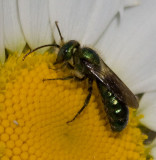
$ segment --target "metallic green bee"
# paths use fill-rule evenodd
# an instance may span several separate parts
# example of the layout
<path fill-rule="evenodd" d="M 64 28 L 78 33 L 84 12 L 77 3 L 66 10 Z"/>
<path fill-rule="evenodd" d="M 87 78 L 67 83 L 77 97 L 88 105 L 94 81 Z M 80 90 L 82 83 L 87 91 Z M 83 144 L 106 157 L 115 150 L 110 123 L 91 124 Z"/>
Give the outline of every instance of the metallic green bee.
<path fill-rule="evenodd" d="M 76 40 L 71 40 L 66 43 L 64 43 L 63 38 L 62 36 L 59 28 L 57 22 L 55 22 L 57 28 L 59 33 L 62 44 L 62 46 L 56 45 L 58 44 L 53 44 L 41 46 L 33 50 L 24 56 L 23 59 L 24 60 L 26 56 L 38 49 L 48 46 L 53 46 L 59 48 L 59 50 L 56 61 L 54 64 L 58 64 L 62 63 L 64 65 L 62 66 L 67 66 L 73 70 L 74 70 L 76 75 L 63 78 L 49 79 L 44 79 L 44 81 L 47 80 L 65 80 L 69 79 L 74 78 L 81 80 L 88 79 L 88 85 L 89 83 L 88 92 L 89 92 L 82 107 L 73 118 L 69 121 L 66 123 L 69 123 L 76 119 L 79 114 L 83 111 L 88 104 L 90 100 L 92 93 L 92 85 L 94 80 L 95 80 L 100 93 L 104 104 L 104 108 L 108 116 L 109 121 L 112 129 L 114 131 L 122 131 L 126 126 L 128 122 L 129 115 L 129 111 L 128 107 L 138 108 L 138 102 L 135 96 L 130 90 L 118 77 L 104 62 L 95 51 L 90 48 L 86 47 L 81 48 L 79 42 L 75 41 Z"/>

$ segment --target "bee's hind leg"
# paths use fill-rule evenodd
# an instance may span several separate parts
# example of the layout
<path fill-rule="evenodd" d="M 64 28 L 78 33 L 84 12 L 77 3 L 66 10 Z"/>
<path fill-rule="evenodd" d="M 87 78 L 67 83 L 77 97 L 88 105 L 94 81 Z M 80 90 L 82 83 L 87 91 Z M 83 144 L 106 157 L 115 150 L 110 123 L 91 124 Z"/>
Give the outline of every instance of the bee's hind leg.
<path fill-rule="evenodd" d="M 68 124 L 72 122 L 77 118 L 80 113 L 81 115 L 81 113 L 89 103 L 92 93 L 92 88 L 93 80 L 91 79 L 88 80 L 89 85 L 88 89 L 89 93 L 86 98 L 83 106 L 77 113 L 72 120 L 65 122 Z"/>

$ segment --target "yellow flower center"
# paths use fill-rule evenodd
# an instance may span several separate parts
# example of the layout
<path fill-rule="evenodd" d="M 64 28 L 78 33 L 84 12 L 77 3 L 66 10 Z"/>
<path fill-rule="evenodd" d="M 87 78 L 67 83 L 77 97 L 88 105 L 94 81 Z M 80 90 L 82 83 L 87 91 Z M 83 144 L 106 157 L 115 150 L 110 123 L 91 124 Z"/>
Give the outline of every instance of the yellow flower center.
<path fill-rule="evenodd" d="M 80 82 L 73 80 L 62 80 L 43 81 L 43 79 L 63 77 L 70 75 L 70 72 L 66 69 L 54 70 L 53 62 L 55 61 L 56 55 L 46 53 L 43 55 L 29 56 L 22 62 L 22 55 L 19 59 L 12 55 L 0 69 L 0 159 L 3 160 L 88 160 L 146 160 L 147 154 L 143 142 L 147 137 L 141 133 L 140 129 L 137 126 L 139 121 L 139 117 L 136 117 L 134 110 L 130 109 L 130 114 L 128 126 L 121 133 L 113 132 L 111 129 L 104 109 L 104 105 L 101 100 L 96 84 L 93 85 L 94 90 L 89 104 L 79 116 L 72 122 L 68 124 L 66 122 L 72 119 L 82 106 L 88 93 L 87 88 L 87 81 Z"/>

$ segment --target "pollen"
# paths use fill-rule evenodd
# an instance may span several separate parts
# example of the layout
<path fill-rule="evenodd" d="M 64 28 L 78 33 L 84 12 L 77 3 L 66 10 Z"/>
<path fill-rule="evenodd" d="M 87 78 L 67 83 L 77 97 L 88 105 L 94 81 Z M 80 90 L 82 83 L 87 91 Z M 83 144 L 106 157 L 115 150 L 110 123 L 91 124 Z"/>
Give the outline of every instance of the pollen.
<path fill-rule="evenodd" d="M 138 127 L 140 117 L 136 117 L 135 110 L 130 109 L 129 121 L 127 127 L 122 132 L 112 132 L 108 119 L 108 115 L 105 112 L 101 98 L 95 83 L 93 85 L 93 92 L 89 104 L 77 118 L 70 123 L 66 123 L 72 119 L 82 107 L 88 94 L 88 86 L 87 81 L 76 81 L 75 79 L 65 80 L 45 80 L 70 76 L 71 72 L 66 68 L 61 68 L 61 66 L 52 66 L 56 58 L 56 54 L 50 54 L 46 53 L 42 55 L 30 55 L 23 61 L 23 55 L 20 57 L 10 56 L 4 65 L 0 67 L 0 159 L 3 160 L 80 160 L 140 160 L 146 160 L 147 154 L 143 141 L 148 137 L 142 133 Z"/>

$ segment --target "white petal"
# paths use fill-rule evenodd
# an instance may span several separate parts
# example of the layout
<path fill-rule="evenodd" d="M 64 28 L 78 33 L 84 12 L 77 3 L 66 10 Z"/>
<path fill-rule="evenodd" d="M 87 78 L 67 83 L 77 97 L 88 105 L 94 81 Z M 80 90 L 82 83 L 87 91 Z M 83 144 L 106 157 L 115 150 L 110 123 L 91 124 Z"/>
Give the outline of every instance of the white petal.
<path fill-rule="evenodd" d="M 156 96 L 156 92 L 153 92 L 149 93 L 144 94 L 144 96 L 143 96 L 140 102 L 140 106 L 137 113 L 139 114 L 137 115 L 144 115 L 144 118 L 143 118 L 139 121 L 148 128 L 154 131 L 156 131 L 156 102 L 155 104 Z"/>
<path fill-rule="evenodd" d="M 153 156 L 154 160 L 156 160 L 156 147 L 153 147 L 150 154 Z"/>
<path fill-rule="evenodd" d="M 156 88 L 156 20 L 155 22 L 156 16 L 156 0 L 142 0 L 142 4 L 139 6 L 133 8 L 129 8 L 125 10 L 124 16 L 120 22 L 119 17 L 115 18 L 111 25 L 110 25 L 102 38 L 99 42 L 96 47 L 101 50 L 102 56 L 106 62 L 132 90 L 134 93 L 138 93 L 155 90 Z"/>
<path fill-rule="evenodd" d="M 54 36 L 56 40 L 57 44 L 60 40 L 60 38 L 58 34 L 58 31 L 56 31 L 55 23 L 53 22 L 57 21 L 59 22 L 59 26 L 62 34 L 66 42 L 67 41 L 73 39 L 80 41 L 81 41 L 82 44 L 94 44 L 105 29 L 112 19 L 124 5 L 123 0 L 97 0 L 99 1 L 91 0 L 78 0 L 80 1 L 74 0 L 49 0 L 49 6 L 50 18 L 51 24 L 54 29 Z"/>
<path fill-rule="evenodd" d="M 154 160 L 156 159 L 156 137 L 153 142 L 151 142 L 153 143 L 148 146 L 151 148 L 152 148 L 150 154 L 153 156 Z"/>
<path fill-rule="evenodd" d="M 17 5 L 17 1 L 15 0 L 4 0 L 3 3 L 4 21 L 4 41 L 6 49 L 7 49 L 12 52 L 16 52 L 20 54 L 22 51 L 26 43 L 24 39 L 23 32 L 22 34 L 21 26 L 19 22 L 19 18 Z"/>
<path fill-rule="evenodd" d="M 29 46 L 33 49 L 42 45 L 49 44 L 51 44 L 53 41 L 50 25 L 49 21 L 48 6 L 48 1 L 46 0 L 20 0 L 18 1 L 20 16 L 20 18 L 25 38 Z M 41 49 L 43 50 L 39 50 L 39 52 L 43 52 L 48 49 L 46 48 Z"/>
<path fill-rule="evenodd" d="M 0 62 L 3 63 L 4 63 L 5 59 L 5 53 L 4 42 L 4 38 L 3 31 L 4 33 L 3 26 L 3 6 L 2 8 L 3 4 L 3 2 L 4 1 L 0 0 Z"/>

